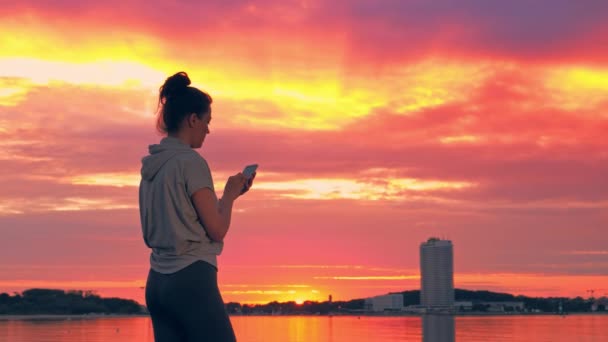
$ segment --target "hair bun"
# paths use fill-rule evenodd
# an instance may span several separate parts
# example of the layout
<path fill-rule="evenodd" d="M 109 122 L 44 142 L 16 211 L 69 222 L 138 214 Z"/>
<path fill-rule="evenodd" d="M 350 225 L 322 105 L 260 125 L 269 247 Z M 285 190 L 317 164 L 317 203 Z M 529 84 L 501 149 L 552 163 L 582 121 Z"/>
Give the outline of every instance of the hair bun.
<path fill-rule="evenodd" d="M 160 91 L 161 98 L 168 98 L 173 97 L 185 92 L 186 88 L 192 83 L 188 76 L 186 72 L 181 71 L 167 78 Z"/>

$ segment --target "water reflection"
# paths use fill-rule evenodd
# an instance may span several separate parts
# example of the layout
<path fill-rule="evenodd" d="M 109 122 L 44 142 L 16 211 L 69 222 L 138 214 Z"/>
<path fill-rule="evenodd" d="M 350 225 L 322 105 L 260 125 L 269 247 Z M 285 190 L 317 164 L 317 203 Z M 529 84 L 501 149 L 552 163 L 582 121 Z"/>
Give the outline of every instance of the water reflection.
<path fill-rule="evenodd" d="M 238 340 L 248 342 L 360 342 L 429 341 L 454 342 L 456 333 L 459 341 L 485 341 L 500 342 L 525 341 L 608 341 L 608 314 L 586 314 L 562 316 L 553 315 L 463 316 L 436 315 L 418 316 L 251 316 L 232 316 L 231 318 Z M 101 318 L 43 319 L 12 319 L 0 315 L 0 341 L 21 342 L 104 342 L 108 341 L 129 342 L 154 342 L 150 317 Z"/>
<path fill-rule="evenodd" d="M 436 315 L 428 314 L 422 316 L 423 335 L 422 338 L 423 342 L 455 342 L 455 323 L 454 316 L 446 314 L 442 315 Z"/>

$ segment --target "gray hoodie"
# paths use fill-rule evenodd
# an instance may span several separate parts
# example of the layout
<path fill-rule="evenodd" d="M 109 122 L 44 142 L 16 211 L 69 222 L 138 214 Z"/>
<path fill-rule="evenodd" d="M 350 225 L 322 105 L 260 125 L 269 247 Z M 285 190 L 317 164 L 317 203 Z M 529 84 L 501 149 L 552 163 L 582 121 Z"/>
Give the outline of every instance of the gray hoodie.
<path fill-rule="evenodd" d="M 191 201 L 191 196 L 200 189 L 207 187 L 214 191 L 211 173 L 207 163 L 196 151 L 176 138 L 166 137 L 158 144 L 148 146 L 150 154 L 142 159 L 141 178 L 139 193 L 140 216 L 144 242 L 152 250 L 150 258 L 151 268 L 158 272 L 167 274 L 176 272 L 196 261 L 203 260 L 217 268 L 217 257 L 223 249 L 223 243 L 215 242 L 208 237 Z"/>

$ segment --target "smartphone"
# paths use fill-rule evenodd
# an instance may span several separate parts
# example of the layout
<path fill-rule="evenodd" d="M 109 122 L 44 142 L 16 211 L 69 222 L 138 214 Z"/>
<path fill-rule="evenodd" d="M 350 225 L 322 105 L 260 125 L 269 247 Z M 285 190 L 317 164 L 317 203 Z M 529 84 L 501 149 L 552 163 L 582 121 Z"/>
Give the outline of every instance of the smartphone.
<path fill-rule="evenodd" d="M 242 172 L 244 176 L 249 180 L 256 171 L 258 166 L 258 164 L 250 164 L 252 165 L 247 165 Z"/>

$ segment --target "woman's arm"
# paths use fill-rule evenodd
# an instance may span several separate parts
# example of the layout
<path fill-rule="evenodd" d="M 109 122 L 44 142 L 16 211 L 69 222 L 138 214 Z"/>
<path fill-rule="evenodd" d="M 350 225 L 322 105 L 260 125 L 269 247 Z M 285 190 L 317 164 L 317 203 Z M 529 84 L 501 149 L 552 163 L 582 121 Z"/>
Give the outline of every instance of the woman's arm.
<path fill-rule="evenodd" d="M 198 216 L 208 235 L 213 241 L 222 242 L 229 228 L 230 224 L 233 204 L 236 199 L 250 188 L 252 184 L 253 178 L 248 181 L 246 177 L 240 173 L 229 178 L 224 189 L 224 194 L 218 202 L 215 192 L 211 189 L 206 187 L 198 190 L 191 197 L 194 206 Z"/>
<path fill-rule="evenodd" d="M 192 196 L 192 201 L 197 212 L 198 216 L 206 231 L 208 236 L 213 240 L 218 242 L 222 242 L 230 226 L 231 216 L 234 199 L 222 197 L 218 202 L 215 192 L 209 188 L 202 188 L 194 193 Z"/>

